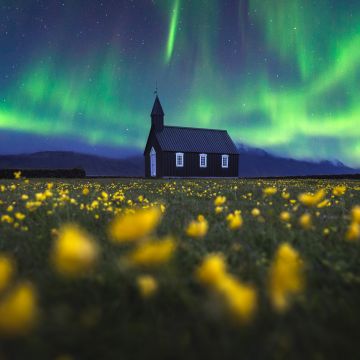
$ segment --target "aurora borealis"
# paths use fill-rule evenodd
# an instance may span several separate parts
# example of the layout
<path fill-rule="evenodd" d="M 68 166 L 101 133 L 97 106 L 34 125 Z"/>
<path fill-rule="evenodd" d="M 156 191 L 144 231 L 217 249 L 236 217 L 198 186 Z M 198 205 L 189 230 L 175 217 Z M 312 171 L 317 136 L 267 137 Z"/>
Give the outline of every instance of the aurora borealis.
<path fill-rule="evenodd" d="M 337 159 L 353 166 L 360 166 L 360 2 L 353 0 L 128 0 L 107 1 L 5 0 L 0 2 L 0 128 L 9 153 L 14 152 L 11 141 L 20 134 L 22 139 L 45 139 L 38 146 L 45 150 L 49 143 L 63 144 L 76 151 L 82 143 L 90 148 L 105 147 L 118 148 L 135 147 L 140 149 L 144 146 L 150 124 L 149 115 L 154 98 L 153 93 L 157 81 L 168 125 L 226 128 L 235 141 L 266 149 L 277 154 L 299 158 L 324 159 Z"/>

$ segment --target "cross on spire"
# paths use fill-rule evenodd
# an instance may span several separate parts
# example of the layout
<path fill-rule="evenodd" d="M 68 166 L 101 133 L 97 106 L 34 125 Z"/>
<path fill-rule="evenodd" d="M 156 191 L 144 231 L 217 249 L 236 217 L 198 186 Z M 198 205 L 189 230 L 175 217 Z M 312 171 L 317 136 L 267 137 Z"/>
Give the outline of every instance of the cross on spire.
<path fill-rule="evenodd" d="M 156 87 L 154 93 L 157 97 L 158 94 L 158 89 L 157 80 L 156 83 Z"/>

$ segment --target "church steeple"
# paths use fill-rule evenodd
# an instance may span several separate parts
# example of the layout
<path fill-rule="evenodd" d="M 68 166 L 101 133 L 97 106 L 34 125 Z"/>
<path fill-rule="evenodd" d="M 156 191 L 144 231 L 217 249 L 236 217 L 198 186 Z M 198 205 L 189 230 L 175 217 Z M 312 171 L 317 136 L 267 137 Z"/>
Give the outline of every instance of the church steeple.
<path fill-rule="evenodd" d="M 160 102 L 158 95 L 156 95 L 156 96 L 152 110 L 151 115 L 152 125 L 152 129 L 153 127 L 155 131 L 162 131 L 164 126 L 164 114 L 163 109 Z"/>

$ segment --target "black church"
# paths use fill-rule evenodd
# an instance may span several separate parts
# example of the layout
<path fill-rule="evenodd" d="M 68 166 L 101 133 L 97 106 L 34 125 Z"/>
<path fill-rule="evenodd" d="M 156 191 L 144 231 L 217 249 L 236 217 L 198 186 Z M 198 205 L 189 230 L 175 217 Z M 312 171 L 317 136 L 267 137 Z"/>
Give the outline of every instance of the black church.
<path fill-rule="evenodd" d="M 151 114 L 151 127 L 144 152 L 145 160 L 145 176 L 150 178 L 159 177 L 238 177 L 239 157 L 238 151 L 232 140 L 226 130 L 219 130 L 187 127 L 169 126 L 164 126 L 164 113 L 158 95 L 156 97 Z"/>

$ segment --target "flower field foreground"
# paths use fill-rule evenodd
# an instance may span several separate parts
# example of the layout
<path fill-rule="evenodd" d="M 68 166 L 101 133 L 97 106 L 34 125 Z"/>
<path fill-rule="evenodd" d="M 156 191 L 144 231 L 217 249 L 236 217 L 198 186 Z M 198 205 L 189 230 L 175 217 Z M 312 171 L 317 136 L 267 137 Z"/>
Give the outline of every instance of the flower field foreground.
<path fill-rule="evenodd" d="M 358 353 L 358 336 L 360 329 L 360 181 L 304 180 L 76 180 L 52 181 L 23 179 L 18 172 L 14 179 L 0 182 L 0 359 L 166 359 L 233 358 L 256 359 L 303 359 L 356 358 Z"/>

